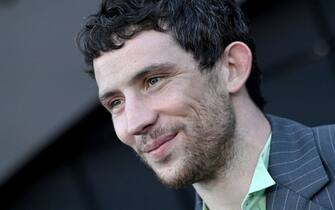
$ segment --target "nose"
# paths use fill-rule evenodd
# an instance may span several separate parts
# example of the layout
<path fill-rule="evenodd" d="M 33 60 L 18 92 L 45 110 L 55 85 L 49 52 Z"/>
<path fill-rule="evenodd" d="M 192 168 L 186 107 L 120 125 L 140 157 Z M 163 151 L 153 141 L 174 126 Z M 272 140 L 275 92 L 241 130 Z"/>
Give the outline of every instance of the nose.
<path fill-rule="evenodd" d="M 145 99 L 141 97 L 135 97 L 137 96 L 130 98 L 129 97 L 127 101 L 126 99 L 125 109 L 127 124 L 127 130 L 129 134 L 134 135 L 140 135 L 146 133 L 155 122 L 157 119 L 157 113 L 149 106 L 148 101 L 145 101 Z"/>

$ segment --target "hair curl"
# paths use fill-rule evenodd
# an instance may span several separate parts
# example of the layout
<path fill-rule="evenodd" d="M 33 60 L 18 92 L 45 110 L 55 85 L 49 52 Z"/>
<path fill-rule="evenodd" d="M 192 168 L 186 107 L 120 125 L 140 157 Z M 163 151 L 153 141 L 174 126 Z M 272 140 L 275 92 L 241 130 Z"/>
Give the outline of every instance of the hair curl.
<path fill-rule="evenodd" d="M 90 69 L 88 72 L 94 79 L 93 60 L 101 55 L 101 53 L 122 48 L 125 42 L 143 30 L 154 30 L 168 32 L 172 35 L 178 44 L 186 51 L 192 53 L 194 57 L 199 63 L 200 71 L 209 70 L 213 68 L 227 46 L 234 41 L 241 41 L 248 45 L 254 56 L 251 73 L 246 83 L 247 90 L 252 99 L 260 109 L 263 109 L 265 102 L 260 92 L 261 74 L 256 62 L 254 42 L 249 33 L 249 29 L 245 18 L 241 10 L 236 4 L 234 0 L 103 0 L 100 8 L 98 12 L 90 16 L 77 37 L 77 44 L 85 57 L 85 61 Z"/>

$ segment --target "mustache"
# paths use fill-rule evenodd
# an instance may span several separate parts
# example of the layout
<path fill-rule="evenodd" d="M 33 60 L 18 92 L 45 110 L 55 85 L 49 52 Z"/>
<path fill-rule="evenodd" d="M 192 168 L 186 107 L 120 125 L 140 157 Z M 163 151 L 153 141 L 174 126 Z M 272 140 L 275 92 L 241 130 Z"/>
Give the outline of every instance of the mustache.
<path fill-rule="evenodd" d="M 157 139 L 161 136 L 165 135 L 169 135 L 177 132 L 180 130 L 181 130 L 185 129 L 185 125 L 181 124 L 176 124 L 172 125 L 169 125 L 159 126 L 153 129 L 152 130 L 152 131 L 142 135 L 141 136 L 136 143 L 136 145 L 137 151 L 141 151 L 142 153 L 144 146 L 153 142 L 151 141 L 155 141 L 155 139 Z"/>

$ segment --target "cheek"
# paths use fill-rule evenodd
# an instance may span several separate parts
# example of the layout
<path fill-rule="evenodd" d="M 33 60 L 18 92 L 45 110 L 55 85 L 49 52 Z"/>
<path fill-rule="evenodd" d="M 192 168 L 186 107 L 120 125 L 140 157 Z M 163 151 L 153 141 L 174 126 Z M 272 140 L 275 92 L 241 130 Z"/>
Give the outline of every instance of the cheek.
<path fill-rule="evenodd" d="M 119 117 L 114 119 L 113 118 L 113 123 L 115 132 L 120 141 L 125 144 L 131 147 L 134 145 L 134 139 L 133 141 L 132 136 L 127 133 L 127 129 L 126 122 L 120 118 Z"/>
<path fill-rule="evenodd" d="M 178 80 L 170 82 L 169 84 L 160 91 L 150 97 L 150 102 L 156 110 L 160 111 L 169 112 L 170 114 L 174 113 L 180 115 L 186 115 L 190 110 L 193 106 L 197 105 L 203 96 L 203 92 L 204 86 L 203 81 L 196 78 L 190 78 L 179 78 Z"/>
<path fill-rule="evenodd" d="M 199 102 L 194 99 L 191 95 L 181 91 L 179 92 L 172 92 L 165 94 L 162 95 L 158 97 L 153 100 L 155 103 L 154 102 L 155 110 L 159 113 L 164 114 L 169 116 L 173 116 L 184 117 L 192 115 L 196 110 L 199 103 Z"/>

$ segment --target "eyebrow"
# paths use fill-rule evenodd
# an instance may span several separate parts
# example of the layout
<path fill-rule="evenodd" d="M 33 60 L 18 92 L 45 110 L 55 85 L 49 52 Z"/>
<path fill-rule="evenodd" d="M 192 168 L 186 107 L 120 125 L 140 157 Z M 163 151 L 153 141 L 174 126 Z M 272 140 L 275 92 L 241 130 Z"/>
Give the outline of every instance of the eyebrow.
<path fill-rule="evenodd" d="M 144 77 L 152 72 L 156 71 L 160 71 L 169 70 L 175 69 L 175 64 L 167 62 L 163 63 L 161 63 L 155 64 L 155 63 L 143 68 L 134 75 L 128 82 L 128 84 L 133 84 L 140 80 Z M 108 91 L 99 96 L 99 100 L 102 102 L 106 100 L 108 98 L 116 94 L 117 91 Z"/>

